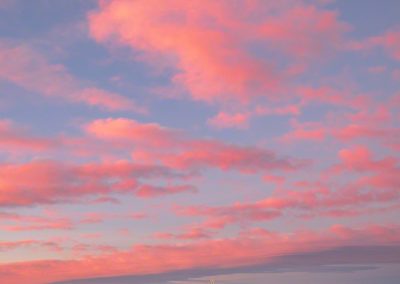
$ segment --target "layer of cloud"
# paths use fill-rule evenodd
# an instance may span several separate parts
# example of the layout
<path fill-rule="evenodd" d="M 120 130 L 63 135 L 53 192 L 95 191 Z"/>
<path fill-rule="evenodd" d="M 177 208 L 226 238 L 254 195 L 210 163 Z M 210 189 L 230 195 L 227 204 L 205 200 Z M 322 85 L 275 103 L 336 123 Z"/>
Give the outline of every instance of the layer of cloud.
<path fill-rule="evenodd" d="M 77 260 L 66 260 L 62 261 L 48 260 L 5 264 L 0 266 L 0 274 L 8 283 L 13 284 L 24 282 L 29 277 L 30 283 L 34 284 L 69 279 L 108 276 L 132 274 L 142 275 L 187 269 L 207 269 L 211 267 L 220 268 L 257 266 L 264 263 L 275 260 L 277 255 L 304 253 L 337 248 L 354 245 L 361 246 L 372 246 L 399 243 L 398 227 L 375 226 L 359 229 L 354 229 L 338 226 L 323 232 L 307 232 L 291 234 L 256 234 L 230 239 L 210 240 L 184 245 L 135 245 L 130 251 L 109 253 L 98 257 L 90 257 Z M 373 254 L 368 254 L 370 263 L 377 260 Z M 324 257 L 320 258 L 321 263 L 325 262 Z M 369 260 L 364 259 L 363 263 Z"/>

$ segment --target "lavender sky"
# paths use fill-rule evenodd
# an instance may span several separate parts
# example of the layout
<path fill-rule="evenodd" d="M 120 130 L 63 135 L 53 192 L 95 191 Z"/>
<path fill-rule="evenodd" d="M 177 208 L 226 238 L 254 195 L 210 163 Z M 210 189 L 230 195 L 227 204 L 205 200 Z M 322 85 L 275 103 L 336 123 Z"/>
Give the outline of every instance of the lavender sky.
<path fill-rule="evenodd" d="M 56 0 L 0 0 L 0 283 L 124 284 L 205 283 L 211 278 L 226 284 L 302 283 L 307 284 L 398 284 L 400 277 L 400 11 L 400 0 L 279 0 Z"/>

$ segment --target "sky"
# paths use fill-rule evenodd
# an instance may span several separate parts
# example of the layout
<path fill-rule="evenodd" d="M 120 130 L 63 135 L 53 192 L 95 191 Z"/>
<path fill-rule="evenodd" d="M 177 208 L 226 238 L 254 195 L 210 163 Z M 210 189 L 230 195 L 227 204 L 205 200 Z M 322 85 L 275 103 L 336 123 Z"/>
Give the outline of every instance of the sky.
<path fill-rule="evenodd" d="M 400 0 L 216 0 L 35 0 L 0 0 L 0 282 L 10 284 L 207 284 L 210 279 L 227 284 L 398 284 L 400 275 Z"/>

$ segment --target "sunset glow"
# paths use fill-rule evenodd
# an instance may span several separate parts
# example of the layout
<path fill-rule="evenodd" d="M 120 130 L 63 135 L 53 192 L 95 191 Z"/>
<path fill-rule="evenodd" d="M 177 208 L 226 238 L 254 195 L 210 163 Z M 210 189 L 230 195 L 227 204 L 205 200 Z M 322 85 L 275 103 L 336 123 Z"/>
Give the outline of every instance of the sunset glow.
<path fill-rule="evenodd" d="M 400 283 L 400 2 L 393 0 L 83 0 L 0 0 L 0 284 L 179 284 L 202 283 L 251 284 L 396 284 Z"/>

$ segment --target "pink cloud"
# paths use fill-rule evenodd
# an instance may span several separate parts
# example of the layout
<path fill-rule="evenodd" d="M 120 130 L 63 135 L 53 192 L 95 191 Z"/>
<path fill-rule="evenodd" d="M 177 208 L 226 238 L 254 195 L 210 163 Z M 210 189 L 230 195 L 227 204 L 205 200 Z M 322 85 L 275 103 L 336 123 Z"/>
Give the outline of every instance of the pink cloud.
<path fill-rule="evenodd" d="M 0 78 L 22 87 L 28 90 L 45 96 L 63 99 L 72 102 L 79 103 L 83 103 L 87 105 L 99 107 L 110 111 L 123 110 L 129 110 L 143 112 L 143 108 L 139 107 L 130 99 L 115 93 L 93 87 L 85 87 L 85 84 L 68 72 L 63 65 L 50 63 L 44 56 L 25 45 L 15 46 L 4 42 L 0 42 Z"/>
<path fill-rule="evenodd" d="M 339 153 L 339 157 L 341 158 L 343 165 L 347 170 L 364 171 L 389 171 L 395 169 L 398 162 L 395 158 L 391 157 L 387 157 L 381 160 L 372 160 L 372 154 L 368 148 L 364 146 L 358 146 L 350 149 L 342 149 Z"/>
<path fill-rule="evenodd" d="M 356 48 L 364 48 L 369 49 L 378 47 L 382 48 L 386 52 L 392 57 L 397 60 L 400 60 L 400 31 L 397 27 L 397 29 L 392 29 L 387 31 L 383 34 L 378 36 L 371 37 L 366 40 L 363 42 L 356 44 L 355 43 Z"/>
<path fill-rule="evenodd" d="M 182 233 L 175 234 L 169 233 L 163 233 L 159 232 L 154 234 L 155 239 L 168 240 L 191 240 L 206 239 L 211 238 L 211 237 L 210 233 L 206 230 L 202 228 L 197 227 L 193 227 L 186 230 Z"/>
<path fill-rule="evenodd" d="M 20 220 L 19 224 L 15 225 L 10 225 L 2 226 L 2 229 L 6 231 L 18 232 L 23 231 L 32 231 L 55 230 L 68 230 L 73 228 L 72 221 L 66 218 L 52 220 L 50 219 L 35 217 L 37 218 L 24 218 Z M 29 225 L 25 223 L 23 222 L 30 222 Z"/>
<path fill-rule="evenodd" d="M 0 206 L 24 206 L 38 204 L 81 200 L 86 196 L 100 196 L 112 193 L 134 193 L 140 185 L 139 179 L 143 177 L 173 177 L 173 173 L 161 167 L 157 167 L 136 165 L 128 162 L 118 162 L 102 164 L 80 164 L 64 163 L 48 160 L 38 160 L 19 164 L 0 164 L 0 174 L 3 178 L 0 181 L 0 187 L 4 188 L 0 195 Z"/>
<path fill-rule="evenodd" d="M 165 164 L 173 168 L 184 169 L 190 168 L 197 169 L 212 167 L 222 170 L 235 170 L 244 173 L 249 173 L 266 172 L 274 170 L 279 170 L 288 171 L 301 168 L 309 164 L 305 161 L 278 157 L 274 152 L 259 148 L 253 147 L 238 146 L 231 144 L 227 144 L 217 141 L 192 141 L 186 150 L 182 151 L 179 155 L 168 155 L 163 158 Z"/>
<path fill-rule="evenodd" d="M 201 216 L 207 219 L 201 224 L 207 228 L 220 229 L 230 224 L 242 224 L 270 220 L 287 215 L 300 217 L 309 216 L 320 217 L 324 216 L 333 217 L 342 217 L 358 215 L 367 212 L 384 212 L 386 208 L 393 210 L 400 209 L 394 205 L 400 200 L 400 195 L 397 189 L 400 184 L 400 179 L 398 175 L 399 167 L 399 161 L 393 157 L 387 157 L 380 159 L 373 159 L 372 154 L 367 148 L 359 146 L 351 149 L 344 149 L 339 152 L 342 163 L 334 167 L 335 174 L 334 179 L 338 180 L 338 173 L 365 173 L 361 176 L 357 176 L 343 184 L 339 182 L 328 182 L 321 179 L 316 182 L 297 182 L 292 185 L 296 189 L 285 190 L 281 188 L 273 193 L 272 196 L 253 202 L 239 202 L 229 205 L 212 207 L 208 206 L 197 206 L 178 208 L 176 214 L 186 216 Z"/>
<path fill-rule="evenodd" d="M 104 152 L 109 154 L 102 159 L 106 162 L 88 162 L 84 163 L 68 162 L 59 162 L 55 159 L 42 160 L 38 159 L 22 163 L 4 163 L 0 165 L 0 175 L 6 177 L 0 181 L 0 185 L 7 189 L 0 196 L 0 206 L 21 206 L 59 202 L 71 202 L 90 198 L 105 198 L 114 193 L 129 193 L 141 197 L 152 197 L 181 192 L 195 192 L 195 186 L 186 184 L 162 186 L 149 184 L 140 180 L 155 177 L 169 177 L 173 179 L 185 179 L 195 173 L 214 168 L 224 171 L 238 171 L 246 174 L 273 171 L 290 171 L 299 169 L 307 165 L 306 161 L 280 156 L 273 152 L 262 148 L 236 145 L 213 139 L 196 139 L 174 129 L 167 128 L 154 123 L 140 123 L 134 120 L 122 119 L 99 119 L 84 125 L 83 129 L 86 136 L 74 140 L 70 137 L 61 136 L 56 139 L 41 139 L 27 136 L 22 132 L 14 131 L 6 121 L 1 124 L 0 132 L 5 138 L 0 143 L 14 146 L 37 148 L 57 145 L 57 150 L 67 154 L 79 152 L 87 148 L 89 158 Z M 112 156 L 114 151 L 132 155 L 134 161 L 140 161 L 140 164 L 122 160 Z"/>
<path fill-rule="evenodd" d="M 244 113 L 239 113 L 231 114 L 224 112 L 219 112 L 217 115 L 212 118 L 208 119 L 208 124 L 216 128 L 246 128 L 248 125 L 249 115 Z"/>
<path fill-rule="evenodd" d="M 139 187 L 135 193 L 138 197 L 146 198 L 158 196 L 163 195 L 167 195 L 185 192 L 189 192 L 193 193 L 197 192 L 197 189 L 193 186 L 189 185 L 167 186 L 157 186 L 147 185 L 143 185 Z"/>
<path fill-rule="evenodd" d="M 313 58 L 317 55 L 324 54 L 329 50 L 340 49 L 343 42 L 342 36 L 349 29 L 349 25 L 339 21 L 337 12 L 319 9 L 317 6 L 305 5 L 293 2 L 294 6 L 284 11 L 278 16 L 271 16 L 264 21 L 261 25 L 259 33 L 268 40 L 270 44 L 296 58 L 308 59 Z"/>
<path fill-rule="evenodd" d="M 324 65 L 338 51 L 344 51 L 349 40 L 344 38 L 350 26 L 341 21 L 339 14 L 327 0 L 286 0 L 276 1 L 254 0 L 99 0 L 98 8 L 89 12 L 83 22 L 71 23 L 64 18 L 60 27 L 25 35 L 41 46 L 51 45 L 63 53 L 70 47 L 79 54 L 68 59 L 68 66 L 97 63 L 108 69 L 90 75 L 104 80 L 119 90 L 144 92 L 144 96 L 163 93 L 164 98 L 142 97 L 154 107 L 154 116 L 137 120 L 136 115 L 147 111 L 131 98 L 77 77 L 64 65 L 55 63 L 46 53 L 26 43 L 18 44 L 18 26 L 12 42 L 0 41 L 0 78 L 7 90 L 15 88 L 50 102 L 65 102 L 87 106 L 57 114 L 57 119 L 49 122 L 39 112 L 37 117 L 25 103 L 22 109 L 11 93 L 2 104 L 16 121 L 33 118 L 33 131 L 9 120 L 0 118 L 0 228 L 6 237 L 0 244 L 5 261 L 0 262 L 0 282 L 10 284 L 30 283 L 37 284 L 121 275 L 152 275 L 215 270 L 240 271 L 276 263 L 293 255 L 302 262 L 304 254 L 325 264 L 333 251 L 342 264 L 380 263 L 391 259 L 368 252 L 363 255 L 366 259 L 356 263 L 351 254 L 351 247 L 400 247 L 400 226 L 387 224 L 400 210 L 400 133 L 399 122 L 400 94 L 391 94 L 400 71 L 373 60 L 360 67 L 357 54 L 346 54 L 331 66 Z M 382 50 L 392 58 L 400 60 L 400 33 L 395 29 L 353 44 L 353 50 L 373 51 Z M 96 42 L 86 45 L 87 38 L 72 43 L 71 30 L 76 31 L 76 25 Z M 123 113 L 114 118 L 96 115 L 88 109 L 93 108 Z M 95 43 L 109 45 L 112 57 L 106 59 L 100 45 L 90 54 Z M 203 126 L 199 122 L 210 106 L 214 115 Z M 186 96 L 192 101 L 166 101 L 172 94 L 176 100 Z M 209 131 L 211 127 L 218 129 L 235 128 L 243 131 Z M 356 65 L 344 61 L 349 56 L 355 56 Z M 371 218 L 380 224 L 363 227 L 361 223 L 370 223 Z M 56 127 L 61 127 L 53 136 L 44 135 Z M 248 129 L 252 119 L 257 120 L 257 128 Z M 40 240 L 20 238 L 25 235 L 38 236 Z M 88 62 L 75 62 L 84 55 Z M 131 59 L 142 62 L 128 66 Z M 127 77 L 138 75 L 131 83 Z M 85 5 L 77 10 L 92 9 Z M 374 75 L 383 73 L 394 78 Z M 364 78 L 373 79 L 365 85 Z M 378 79 L 390 84 L 380 85 Z M 193 111 L 200 112 L 189 119 Z"/>
<path fill-rule="evenodd" d="M 355 245 L 381 245 L 399 243 L 399 228 L 395 226 L 383 226 L 373 225 L 362 228 L 351 228 L 340 225 L 336 225 L 324 231 L 306 231 L 287 234 L 282 233 L 262 232 L 255 234 L 244 234 L 240 237 L 226 239 L 206 240 L 188 244 L 172 245 L 135 245 L 130 251 L 119 251 L 107 250 L 98 256 L 88 256 L 73 260 L 43 260 L 27 262 L 10 263 L 0 265 L 0 272 L 3 280 L 10 284 L 28 283 L 37 284 L 58 281 L 69 279 L 109 276 L 125 275 L 129 274 L 136 275 L 151 274 L 176 270 L 212 267 L 218 268 L 239 267 L 262 264 L 274 260 L 274 256 L 309 252 Z M 371 255 L 370 261 L 376 261 L 375 255 Z"/>
<path fill-rule="evenodd" d="M 285 177 L 281 176 L 273 175 L 264 175 L 263 178 L 264 181 L 268 183 L 273 182 L 271 183 L 281 184 L 285 182 Z"/>
<path fill-rule="evenodd" d="M 140 123 L 134 120 L 122 118 L 109 118 L 107 119 L 99 119 L 91 122 L 84 126 L 84 130 L 88 133 L 100 139 L 119 142 L 132 143 L 153 146 L 170 146 L 178 140 L 181 140 L 180 135 L 183 135 L 178 131 L 163 127 L 155 123 Z"/>
<path fill-rule="evenodd" d="M 395 81 L 400 81 L 400 69 L 397 69 L 393 70 L 391 76 L 392 74 L 392 79 Z"/>
<path fill-rule="evenodd" d="M 353 94 L 351 87 L 346 88 L 342 89 L 338 89 L 328 86 L 313 87 L 307 86 L 301 86 L 297 88 L 297 96 L 302 100 L 302 104 L 318 103 L 323 104 L 343 106 L 350 107 L 358 110 L 370 105 L 370 98 L 364 94 Z"/>
<path fill-rule="evenodd" d="M 353 123 L 356 124 L 367 124 L 375 126 L 381 126 L 379 125 L 390 123 L 392 118 L 392 115 L 389 108 L 389 105 L 376 105 L 372 110 L 366 109 L 362 109 L 357 112 L 353 114 L 348 115 L 349 120 Z"/>
<path fill-rule="evenodd" d="M 355 139 L 374 139 L 380 141 L 394 149 L 400 149 L 400 128 L 388 127 L 384 125 L 380 126 L 377 126 L 365 124 L 350 124 L 342 128 L 338 129 L 334 132 L 334 136 L 344 141 L 354 140 Z"/>
<path fill-rule="evenodd" d="M 329 139 L 333 142 L 345 142 L 361 140 L 370 140 L 377 141 L 393 149 L 399 149 L 400 145 L 400 130 L 396 124 L 396 118 L 393 109 L 396 105 L 396 100 L 394 95 L 386 103 L 367 103 L 368 106 L 358 107 L 353 110 L 335 112 L 331 112 L 326 116 L 325 121 L 300 122 L 294 119 L 289 122 L 293 129 L 278 138 L 278 141 L 289 142 L 308 141 L 319 142 L 324 141 Z M 348 104 L 351 105 L 351 99 Z"/>
<path fill-rule="evenodd" d="M 327 130 L 321 123 L 315 122 L 299 122 L 296 120 L 291 120 L 291 124 L 293 128 L 293 130 L 285 134 L 279 138 L 280 141 L 288 143 L 296 142 L 304 140 L 307 141 L 321 142 L 326 138 L 327 134 Z"/>
<path fill-rule="evenodd" d="M 181 170 L 192 170 L 211 168 L 217 168 L 223 170 L 235 170 L 246 173 L 253 173 L 262 171 L 277 170 L 294 170 L 303 167 L 307 164 L 305 161 L 280 157 L 273 152 L 261 148 L 235 145 L 216 140 L 206 139 L 195 139 L 173 129 L 169 129 L 153 123 L 144 124 L 128 119 L 105 119 L 94 121 L 86 125 L 84 128 L 88 133 L 104 141 L 110 141 L 115 144 L 123 144 L 133 148 L 133 159 L 143 159 L 150 163 L 162 162 L 165 166 Z"/>
<path fill-rule="evenodd" d="M 74 96 L 74 100 L 93 106 L 98 106 L 106 109 L 112 111 L 130 110 L 135 111 L 141 113 L 146 113 L 147 111 L 144 107 L 140 107 L 135 104 L 132 99 L 127 98 L 115 93 L 107 91 L 93 87 L 89 88 L 85 88 L 78 91 Z"/>
<path fill-rule="evenodd" d="M 342 35 L 349 28 L 337 19 L 337 14 L 312 5 L 306 5 L 301 2 L 285 1 L 277 3 L 265 3 L 265 1 L 245 1 L 237 2 L 233 5 L 228 1 L 197 1 L 191 2 L 175 0 L 171 3 L 161 4 L 157 1 L 115 1 L 101 2 L 98 10 L 89 14 L 90 33 L 97 41 L 129 46 L 133 49 L 141 52 L 141 57 L 150 62 L 164 62 L 178 69 L 171 82 L 187 89 L 193 99 L 210 102 L 232 101 L 247 102 L 255 97 L 269 96 L 284 88 L 282 82 L 290 71 L 278 70 L 275 57 L 264 58 L 256 56 L 248 50 L 248 45 L 262 45 L 266 51 L 292 57 L 305 63 L 308 59 L 326 55 L 328 51 L 337 49 L 341 42 Z M 132 26 L 141 28 L 132 29 Z M 287 70 L 293 69 L 290 65 Z"/>
<path fill-rule="evenodd" d="M 299 104 L 286 104 L 286 105 L 274 107 L 260 106 L 256 107 L 255 112 L 255 114 L 262 116 L 263 115 L 297 115 L 301 114 L 301 105 Z"/>
<path fill-rule="evenodd" d="M 380 74 L 386 72 L 387 68 L 386 66 L 373 66 L 368 68 L 368 72 L 372 74 Z"/>
<path fill-rule="evenodd" d="M 29 246 L 36 243 L 35 241 L 31 240 L 25 240 L 25 241 L 7 242 L 0 242 L 0 251 L 10 250 L 13 249 L 23 246 Z"/>
<path fill-rule="evenodd" d="M 54 140 L 48 139 L 35 136 L 27 132 L 27 130 L 17 125 L 9 120 L 0 120 L 0 144 L 1 148 L 0 151 L 8 151 L 15 152 L 23 150 L 36 151 L 41 151 L 48 150 L 56 145 Z"/>
<path fill-rule="evenodd" d="M 7 10 L 13 7 L 15 3 L 15 1 L 13 0 L 0 0 L 0 10 L 3 9 L 3 10 Z"/>
<path fill-rule="evenodd" d="M 23 240 L 19 241 L 15 241 L 7 242 L 1 241 L 0 244 L 0 252 L 2 252 L 15 249 L 27 247 L 38 247 L 42 249 L 49 249 L 58 251 L 61 249 L 57 243 L 53 242 L 46 241 L 30 240 Z"/>
<path fill-rule="evenodd" d="M 43 212 L 39 215 L 23 215 L 14 213 L 0 212 L 1 228 L 5 231 L 11 232 L 32 231 L 57 230 L 76 230 L 87 225 L 103 223 L 107 221 L 124 220 L 141 220 L 148 216 L 144 213 L 118 213 L 90 212 L 83 214 L 70 214 L 65 216 L 58 214 Z M 159 192 L 158 195 L 169 194 L 167 193 Z"/>

